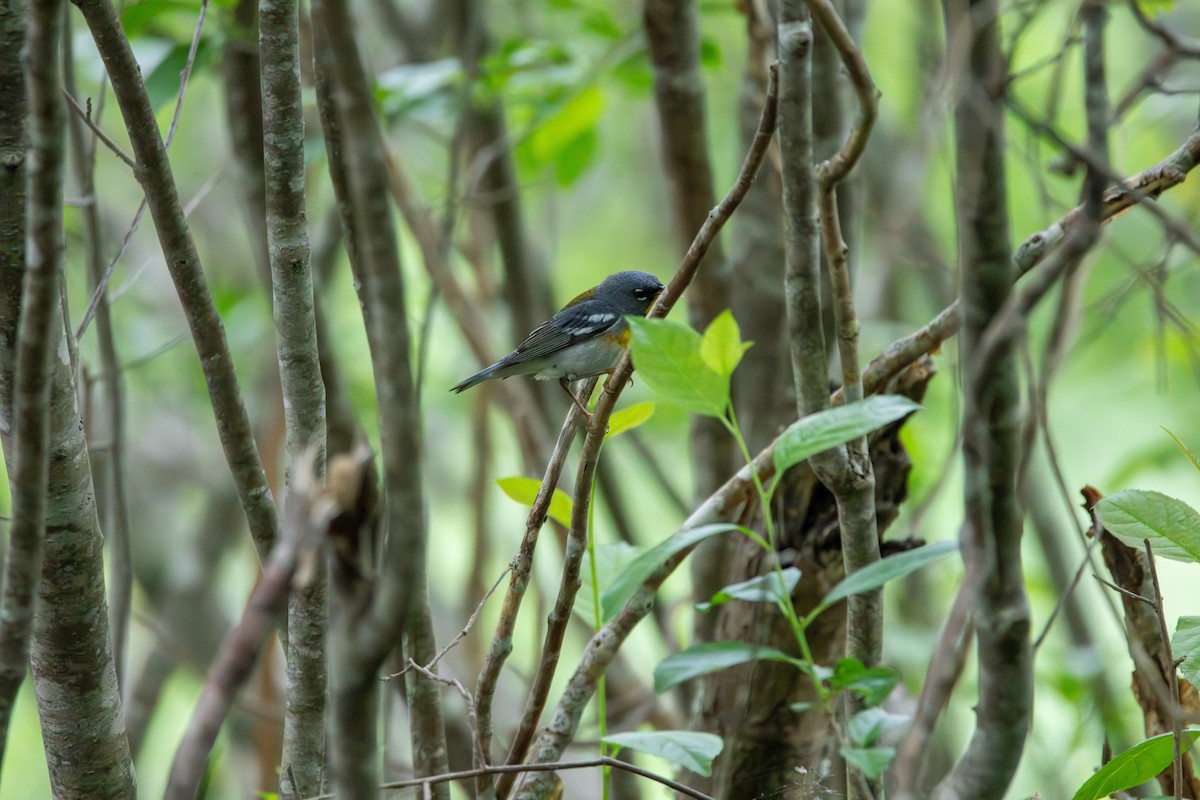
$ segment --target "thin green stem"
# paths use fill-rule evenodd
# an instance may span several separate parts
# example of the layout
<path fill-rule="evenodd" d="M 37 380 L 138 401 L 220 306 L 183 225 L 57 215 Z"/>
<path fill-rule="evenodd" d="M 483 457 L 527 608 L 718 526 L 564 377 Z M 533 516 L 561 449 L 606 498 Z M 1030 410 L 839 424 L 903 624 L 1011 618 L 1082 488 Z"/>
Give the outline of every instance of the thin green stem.
<path fill-rule="evenodd" d="M 813 672 L 814 658 L 806 636 L 806 630 L 813 617 L 801 619 L 797 613 L 789 593 L 781 590 L 786 585 L 783 570 L 778 558 L 771 558 L 770 562 L 778 580 L 781 591 L 777 606 L 788 622 L 807 668 L 803 670 L 811 677 L 824 706 L 828 712 L 830 693 L 826 686 Z M 751 537 L 770 555 L 775 556 L 777 539 L 771 508 L 772 491 L 768 492 L 757 473 L 752 468 L 751 475 L 762 510 L 767 536 L 767 542 L 756 536 Z M 728 416 L 720 418 L 723 424 L 734 438 L 745 462 L 752 465 L 753 460 L 739 425 L 731 402 L 728 407 Z"/>

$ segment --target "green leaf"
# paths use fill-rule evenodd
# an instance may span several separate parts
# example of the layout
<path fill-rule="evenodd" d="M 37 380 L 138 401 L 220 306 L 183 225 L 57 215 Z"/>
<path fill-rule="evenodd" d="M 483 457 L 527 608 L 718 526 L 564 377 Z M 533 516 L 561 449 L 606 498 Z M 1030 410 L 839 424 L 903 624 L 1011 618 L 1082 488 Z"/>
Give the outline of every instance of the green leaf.
<path fill-rule="evenodd" d="M 732 375 L 747 349 L 752 346 L 751 342 L 743 343 L 740 338 L 740 329 L 730 310 L 726 310 L 713 319 L 703 334 L 700 344 L 700 353 L 704 363 L 718 374 L 727 377 Z"/>
<path fill-rule="evenodd" d="M 1178 447 L 1185 455 L 1196 469 L 1200 471 L 1200 460 L 1171 430 L 1163 428 L 1174 441 Z"/>
<path fill-rule="evenodd" d="M 685 549 L 692 547 L 707 538 L 737 529 L 737 525 L 726 523 L 717 523 L 676 532 L 666 539 L 638 556 L 605 590 L 602 596 L 602 616 L 606 621 L 615 615 L 648 577 L 670 558 Z"/>
<path fill-rule="evenodd" d="M 541 486 L 541 481 L 536 479 L 524 477 L 509 477 L 495 480 L 497 484 L 507 496 L 519 503 L 532 508 Z M 573 500 L 561 489 L 556 488 L 553 493 L 549 507 L 547 511 L 548 516 L 564 526 L 569 527 L 572 514 Z"/>
<path fill-rule="evenodd" d="M 696 608 L 704 612 L 735 599 L 751 602 L 784 602 L 785 598 L 789 597 L 800 580 L 801 572 L 798 568 L 790 567 L 783 570 L 782 574 L 772 571 L 748 580 L 727 586 L 716 592 L 708 602 L 697 604 Z"/>
<path fill-rule="evenodd" d="M 822 611 L 835 603 L 852 595 L 875 590 L 891 580 L 901 577 L 942 559 L 958 550 L 958 544 L 954 542 L 940 542 L 884 558 L 865 567 L 847 576 L 830 590 L 818 607 L 810 616 L 814 617 Z"/>
<path fill-rule="evenodd" d="M 606 96 L 602 89 L 592 84 L 578 93 L 538 125 L 521 147 L 536 164 L 553 164 L 560 185 L 569 185 L 593 163 L 597 149 L 596 127 L 602 116 L 606 105 Z"/>
<path fill-rule="evenodd" d="M 639 427 L 651 418 L 655 414 L 656 406 L 655 402 L 640 402 L 614 412 L 610 417 L 608 430 L 605 434 L 606 438 L 612 438 L 625 432 Z"/>
<path fill-rule="evenodd" d="M 1073 800 L 1099 800 L 1117 792 L 1142 784 L 1160 773 L 1172 763 L 1174 755 L 1173 734 L 1167 733 L 1146 739 L 1116 756 L 1090 777 L 1074 795 Z M 1200 735 L 1200 730 L 1185 730 L 1182 736 L 1183 748 L 1190 748 Z"/>
<path fill-rule="evenodd" d="M 767 660 L 788 663 L 796 663 L 795 659 L 774 648 L 758 646 L 738 641 L 719 641 L 700 644 L 669 656 L 658 665 L 654 672 L 655 692 L 660 693 L 687 680 L 742 664 L 760 660 Z"/>
<path fill-rule="evenodd" d="M 375 93 L 385 117 L 393 117 L 411 112 L 415 109 L 437 99 L 447 97 L 460 86 L 466 76 L 461 63 L 456 57 L 425 62 L 400 64 L 385 71 L 375 79 Z"/>
<path fill-rule="evenodd" d="M 851 691 L 863 698 L 864 705 L 869 708 L 877 707 L 887 697 L 899 681 L 899 675 L 892 669 L 880 666 L 868 668 L 855 658 L 843 658 L 838 661 L 832 673 L 827 680 L 829 687 L 835 691 Z"/>
<path fill-rule="evenodd" d="M 717 417 L 723 417 L 729 402 L 729 377 L 718 373 L 706 364 L 700 353 L 701 336 L 687 325 L 676 321 L 627 317 L 632 328 L 631 349 L 634 363 L 639 375 L 656 394 L 694 413 Z"/>
<path fill-rule="evenodd" d="M 1097 505 L 1095 509 L 1105 528 L 1129 546 L 1142 550 L 1144 538 L 1149 540 L 1156 555 L 1179 561 L 1195 563 L 1200 560 L 1200 514 L 1186 503 L 1158 492 L 1143 490 L 1124 490 L 1105 497 Z"/>
<path fill-rule="evenodd" d="M 602 590 L 618 578 L 641 553 L 640 549 L 625 542 L 615 542 L 595 546 L 597 581 Z M 573 608 L 575 614 L 590 625 L 595 624 L 595 609 L 593 602 L 592 572 L 590 563 L 591 553 L 585 553 L 581 574 L 581 583 Z"/>
<path fill-rule="evenodd" d="M 852 716 L 847 725 L 847 736 L 854 745 L 861 747 L 872 747 L 883 733 L 906 726 L 912 717 L 888 713 L 880 708 L 866 708 Z"/>
<path fill-rule="evenodd" d="M 828 409 L 805 417 L 792 424 L 777 440 L 774 450 L 774 461 L 777 475 L 781 475 L 789 468 L 814 455 L 846 442 L 862 437 L 868 433 L 920 409 L 920 405 L 905 397 L 893 395 L 875 395 L 858 402 Z"/>
<path fill-rule="evenodd" d="M 1183 616 L 1178 619 L 1176 630 L 1171 638 L 1172 651 L 1175 657 L 1184 659 L 1179 668 L 1181 675 L 1194 685 L 1200 684 L 1200 617 L 1194 616 Z"/>
<path fill-rule="evenodd" d="M 873 780 L 882 776 L 895 755 L 895 749 L 891 747 L 872 747 L 868 748 L 848 747 L 841 747 L 840 751 L 844 759 L 855 767 L 869 779 Z"/>
<path fill-rule="evenodd" d="M 602 742 L 619 747 L 628 748 L 662 758 L 702 776 L 711 776 L 712 762 L 722 749 L 723 743 L 721 737 L 707 733 L 675 730 L 677 731 L 629 732 L 610 735 L 602 738 Z"/>

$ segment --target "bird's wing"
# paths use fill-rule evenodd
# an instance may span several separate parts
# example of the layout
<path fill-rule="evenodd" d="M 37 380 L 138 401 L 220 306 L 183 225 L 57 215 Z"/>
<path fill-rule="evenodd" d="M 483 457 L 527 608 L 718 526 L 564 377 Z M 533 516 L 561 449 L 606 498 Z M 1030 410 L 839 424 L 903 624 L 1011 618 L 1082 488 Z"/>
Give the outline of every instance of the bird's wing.
<path fill-rule="evenodd" d="M 622 316 L 607 303 L 589 300 L 563 309 L 532 332 L 513 352 L 509 358 L 521 357 L 522 362 L 550 355 L 577 342 L 594 337 L 623 322 Z"/>

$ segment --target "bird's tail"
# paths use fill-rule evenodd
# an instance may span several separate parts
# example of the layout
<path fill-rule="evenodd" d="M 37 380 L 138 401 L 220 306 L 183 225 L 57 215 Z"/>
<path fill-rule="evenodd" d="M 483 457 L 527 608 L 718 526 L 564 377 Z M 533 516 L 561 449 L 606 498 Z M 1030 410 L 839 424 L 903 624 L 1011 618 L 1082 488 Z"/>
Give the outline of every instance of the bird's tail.
<path fill-rule="evenodd" d="M 468 389 L 493 377 L 498 365 L 493 365 L 467 378 L 452 388 L 451 391 L 455 393 L 460 393 Z"/>

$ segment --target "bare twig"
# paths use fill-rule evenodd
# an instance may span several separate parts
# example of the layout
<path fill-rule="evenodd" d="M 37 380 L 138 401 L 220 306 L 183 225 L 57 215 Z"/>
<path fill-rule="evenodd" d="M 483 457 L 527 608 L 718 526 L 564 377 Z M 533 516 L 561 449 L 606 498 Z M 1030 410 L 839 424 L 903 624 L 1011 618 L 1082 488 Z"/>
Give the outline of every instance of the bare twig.
<path fill-rule="evenodd" d="M 77 117 L 84 122 L 97 138 L 109 148 L 117 157 L 131 168 L 136 176 L 138 168 L 133 158 L 129 155 L 99 127 L 89 114 L 64 87 L 62 91 L 65 100 Z"/>
<path fill-rule="evenodd" d="M 548 772 L 604 767 L 623 770 L 656 782 L 678 793 L 696 800 L 714 800 L 711 797 L 676 781 L 656 774 L 625 761 L 609 757 L 602 757 L 590 760 L 519 765 L 499 765 L 421 778 L 388 782 L 381 785 L 381 789 L 396 789 L 427 786 L 431 784 L 475 778 L 488 774 Z M 304 799 L 309 800 L 334 800 L 336 795 L 326 794 Z"/>
<path fill-rule="evenodd" d="M 498 587 L 511 568 L 510 564 L 502 572 L 478 604 L 458 634 L 448 643 L 440 649 L 435 657 L 427 664 L 419 669 L 424 673 L 430 670 L 452 649 L 464 639 L 473 627 L 478 617 L 486 603 Z M 417 665 L 410 659 L 410 665 L 397 672 L 384 676 L 382 680 L 389 681 L 402 676 L 411 668 Z"/>
<path fill-rule="evenodd" d="M 970 584 L 965 582 L 960 587 L 939 639 L 935 652 L 931 658 L 911 726 L 898 747 L 894 769 L 895 783 L 892 791 L 897 798 L 916 797 L 921 773 L 929 752 L 928 746 L 934 728 L 962 671 L 973 631 Z"/>

